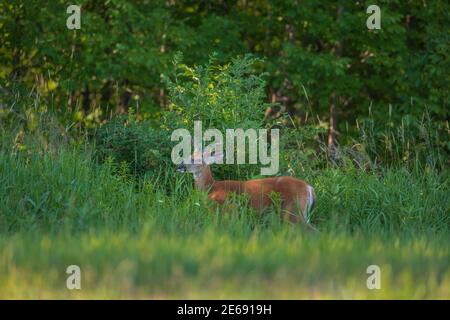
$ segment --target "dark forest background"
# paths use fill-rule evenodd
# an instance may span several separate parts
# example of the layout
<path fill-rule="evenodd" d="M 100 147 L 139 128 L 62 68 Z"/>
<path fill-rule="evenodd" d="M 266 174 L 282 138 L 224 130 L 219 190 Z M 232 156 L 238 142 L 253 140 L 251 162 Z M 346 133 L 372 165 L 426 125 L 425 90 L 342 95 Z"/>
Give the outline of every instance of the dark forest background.
<path fill-rule="evenodd" d="M 176 109 L 182 112 L 197 108 L 176 98 L 176 85 L 183 89 L 185 83 L 178 83 L 177 70 L 192 83 L 202 71 L 201 65 L 210 70 L 200 78 L 210 86 L 217 80 L 217 70 L 241 63 L 240 75 L 231 74 L 235 85 L 246 91 L 237 78 L 254 72 L 264 84 L 263 110 L 249 109 L 269 124 L 307 129 L 301 135 L 328 146 L 332 156 L 337 145 L 355 145 L 355 139 L 366 139 L 366 152 L 370 148 L 368 140 L 372 139 L 372 153 L 385 162 L 412 160 L 417 149 L 426 154 L 432 149 L 439 152 L 445 163 L 450 149 L 448 136 L 450 61 L 448 53 L 450 4 L 446 1 L 376 1 L 381 9 L 381 30 L 368 30 L 366 26 L 367 8 L 372 2 L 360 1 L 118 1 L 77 1 L 81 8 L 81 30 L 68 30 L 66 26 L 68 2 L 64 1 L 10 1 L 0 4 L 0 116 L 2 120 L 22 124 L 22 130 L 33 130 L 35 120 L 44 110 L 56 115 L 65 128 L 96 128 L 132 111 L 138 121 L 149 121 L 152 127 L 164 127 L 164 115 Z M 207 101 L 202 107 L 204 111 L 213 106 Z M 184 121 L 175 121 L 174 127 L 180 126 Z M 406 150 L 395 150 L 400 143 Z M 409 148 L 404 141 L 411 141 Z M 36 109 L 36 97 L 40 105 Z M 220 116 L 215 122 L 222 123 Z"/>

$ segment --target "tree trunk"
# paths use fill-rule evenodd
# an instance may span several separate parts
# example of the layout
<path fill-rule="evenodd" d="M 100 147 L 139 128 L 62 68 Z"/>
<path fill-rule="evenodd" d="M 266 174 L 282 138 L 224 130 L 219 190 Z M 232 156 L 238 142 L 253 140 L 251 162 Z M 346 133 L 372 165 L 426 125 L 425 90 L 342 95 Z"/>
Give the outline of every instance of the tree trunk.
<path fill-rule="evenodd" d="M 338 121 L 337 116 L 338 108 L 337 103 L 338 105 L 339 98 L 335 91 L 333 91 L 330 96 L 330 102 L 329 100 L 330 105 L 329 112 L 329 123 L 328 146 L 331 159 L 335 159 L 336 155 L 337 139 L 337 135 Z M 335 56 L 339 58 L 342 54 L 342 46 L 339 40 L 334 48 Z M 338 24 L 342 14 L 343 7 L 338 5 L 336 15 L 336 24 Z"/>
<path fill-rule="evenodd" d="M 68 99 L 67 104 L 69 109 L 72 110 L 73 110 L 73 105 L 75 98 L 75 91 L 73 90 L 71 90 L 68 95 Z"/>
<path fill-rule="evenodd" d="M 124 90 L 120 98 L 120 100 L 119 104 L 117 108 L 117 113 L 120 114 L 124 114 L 128 112 L 128 109 L 131 98 L 131 89 L 130 89 L 127 87 L 129 83 L 128 79 L 126 79 L 122 82 L 122 86 Z"/>
<path fill-rule="evenodd" d="M 291 92 L 294 88 L 292 83 L 288 76 L 288 73 L 287 73 L 280 87 L 275 91 L 271 93 L 271 103 L 278 103 L 283 106 L 285 111 L 291 116 L 294 117 L 298 115 L 298 110 L 294 107 L 294 102 L 289 96 L 289 92 Z M 286 24 L 285 29 L 287 41 L 294 44 L 295 40 L 295 26 L 291 24 Z M 278 108 L 274 108 L 268 107 L 265 112 L 265 119 L 271 118 L 273 119 L 281 116 L 281 110 Z"/>
<path fill-rule="evenodd" d="M 21 57 L 20 59 L 21 53 L 21 49 L 17 48 L 14 48 L 12 52 L 12 69 L 9 75 L 9 79 L 12 81 L 20 79 L 22 75 L 23 69 L 25 69 L 25 67 L 20 65 L 21 63 Z"/>
<path fill-rule="evenodd" d="M 100 103 L 101 107 L 107 109 L 109 103 L 112 95 L 112 90 L 111 85 L 112 85 L 111 81 L 108 80 L 104 85 L 102 89 L 101 90 L 101 94 Z"/>
<path fill-rule="evenodd" d="M 166 95 L 163 82 L 161 78 L 160 84 L 161 88 L 159 90 L 159 104 L 161 108 L 161 109 L 165 107 L 166 101 L 165 97 Z M 165 53 L 166 49 L 165 44 L 166 34 L 164 33 L 161 38 L 162 38 L 162 43 L 160 47 L 160 53 L 163 55 Z"/>
<path fill-rule="evenodd" d="M 330 99 L 329 120 L 329 127 L 328 142 L 328 146 L 331 158 L 335 159 L 336 154 L 337 138 L 337 100 L 335 92 L 334 92 L 330 95 Z"/>
<path fill-rule="evenodd" d="M 88 86 L 86 86 L 85 89 L 82 94 L 83 100 L 82 98 L 82 103 L 83 113 L 85 117 L 89 112 L 90 110 L 90 91 Z"/>

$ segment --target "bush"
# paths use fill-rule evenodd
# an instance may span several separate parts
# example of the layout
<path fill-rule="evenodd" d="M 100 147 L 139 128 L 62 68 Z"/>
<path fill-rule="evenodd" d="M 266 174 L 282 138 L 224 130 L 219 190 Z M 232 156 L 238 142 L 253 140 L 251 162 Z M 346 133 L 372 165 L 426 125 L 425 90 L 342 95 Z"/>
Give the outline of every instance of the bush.
<path fill-rule="evenodd" d="M 118 164 L 128 167 L 129 172 L 137 175 L 159 171 L 161 167 L 173 166 L 170 157 L 172 147 L 177 143 L 170 140 L 171 133 L 176 129 L 181 128 L 188 129 L 193 135 L 194 121 L 202 121 L 203 129 L 216 128 L 225 134 L 225 129 L 248 128 L 258 129 L 270 126 L 264 119 L 264 110 L 271 105 L 265 102 L 265 83 L 261 75 L 253 74 L 255 67 L 260 61 L 249 56 L 235 59 L 229 64 L 223 66 L 215 65 L 215 60 L 212 56 L 208 65 L 191 68 L 181 62 L 181 57 L 179 54 L 174 61 L 174 72 L 171 78 L 165 78 L 169 89 L 170 104 L 169 109 L 162 112 L 158 120 L 159 126 L 154 128 L 149 121 L 138 120 L 134 113 L 111 121 L 96 130 L 95 137 L 98 158 L 102 161 L 110 157 Z M 220 178 L 245 177 L 254 175 L 260 169 L 255 165 L 240 165 L 236 171 L 236 166 L 215 166 L 216 175 Z"/>
<path fill-rule="evenodd" d="M 103 162 L 108 159 L 112 159 L 117 164 L 128 173 L 141 176 L 147 173 L 155 173 L 162 166 L 166 167 L 171 165 L 171 161 L 170 157 L 171 149 L 170 133 L 166 130 L 152 127 L 149 121 L 144 121 L 138 122 L 131 113 L 130 116 L 118 117 L 97 129 L 95 133 L 95 142 L 97 159 Z"/>
<path fill-rule="evenodd" d="M 182 63 L 182 55 L 177 55 L 174 60 L 174 72 L 171 78 L 165 78 L 169 91 L 170 101 L 169 112 L 165 112 L 165 124 L 172 129 L 181 128 L 192 129 L 194 121 L 202 120 L 204 128 L 210 127 L 222 130 L 230 128 L 264 128 L 264 111 L 271 105 L 264 102 L 266 99 L 264 74 L 255 74 L 255 69 L 261 61 L 250 56 L 233 59 L 231 63 L 223 65 L 216 65 L 214 55 L 210 59 L 209 63 L 205 65 L 191 68 Z"/>

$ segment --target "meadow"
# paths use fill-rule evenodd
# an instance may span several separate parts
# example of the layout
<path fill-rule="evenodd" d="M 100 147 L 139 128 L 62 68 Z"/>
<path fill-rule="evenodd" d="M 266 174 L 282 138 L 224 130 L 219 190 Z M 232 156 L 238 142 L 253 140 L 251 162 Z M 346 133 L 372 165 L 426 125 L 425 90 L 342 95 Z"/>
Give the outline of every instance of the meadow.
<path fill-rule="evenodd" d="M 297 299 L 301 298 L 376 299 L 394 298 L 405 299 L 450 299 L 449 214 L 448 177 L 434 170 L 416 171 L 403 168 L 384 168 L 374 172 L 360 169 L 349 163 L 339 168 L 331 166 L 317 170 L 309 170 L 304 178 L 315 187 L 318 200 L 311 221 L 321 232 L 317 235 L 305 234 L 300 227 L 280 222 L 275 210 L 262 217 L 255 215 L 241 203 L 224 210 L 211 211 L 204 193 L 195 191 L 190 176 L 176 174 L 174 168 L 168 168 L 155 175 L 136 179 L 120 170 L 113 162 L 98 163 L 93 156 L 92 148 L 87 144 L 75 147 L 61 145 L 39 153 L 37 144 L 32 152 L 19 151 L 5 139 L 5 133 L 0 158 L 1 195 L 0 234 L 0 298 L 94 298 L 98 299 L 111 298 L 230 298 Z M 67 290 L 66 285 L 68 265 L 80 265 L 82 277 L 80 290 Z M 369 290 L 366 285 L 368 265 L 378 265 L 381 269 L 381 290 Z M 28 140 L 36 142 L 36 135 Z"/>

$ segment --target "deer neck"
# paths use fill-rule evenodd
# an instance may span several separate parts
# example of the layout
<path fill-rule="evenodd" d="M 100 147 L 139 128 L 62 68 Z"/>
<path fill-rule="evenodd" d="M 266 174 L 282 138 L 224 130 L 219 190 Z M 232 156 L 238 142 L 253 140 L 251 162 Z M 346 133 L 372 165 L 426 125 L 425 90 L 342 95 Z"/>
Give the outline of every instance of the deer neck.
<path fill-rule="evenodd" d="M 209 166 L 204 166 L 201 171 L 197 172 L 199 173 L 194 173 L 194 177 L 195 183 L 196 188 L 202 190 L 209 191 L 214 182 L 214 180 L 212 176 L 211 170 Z"/>

